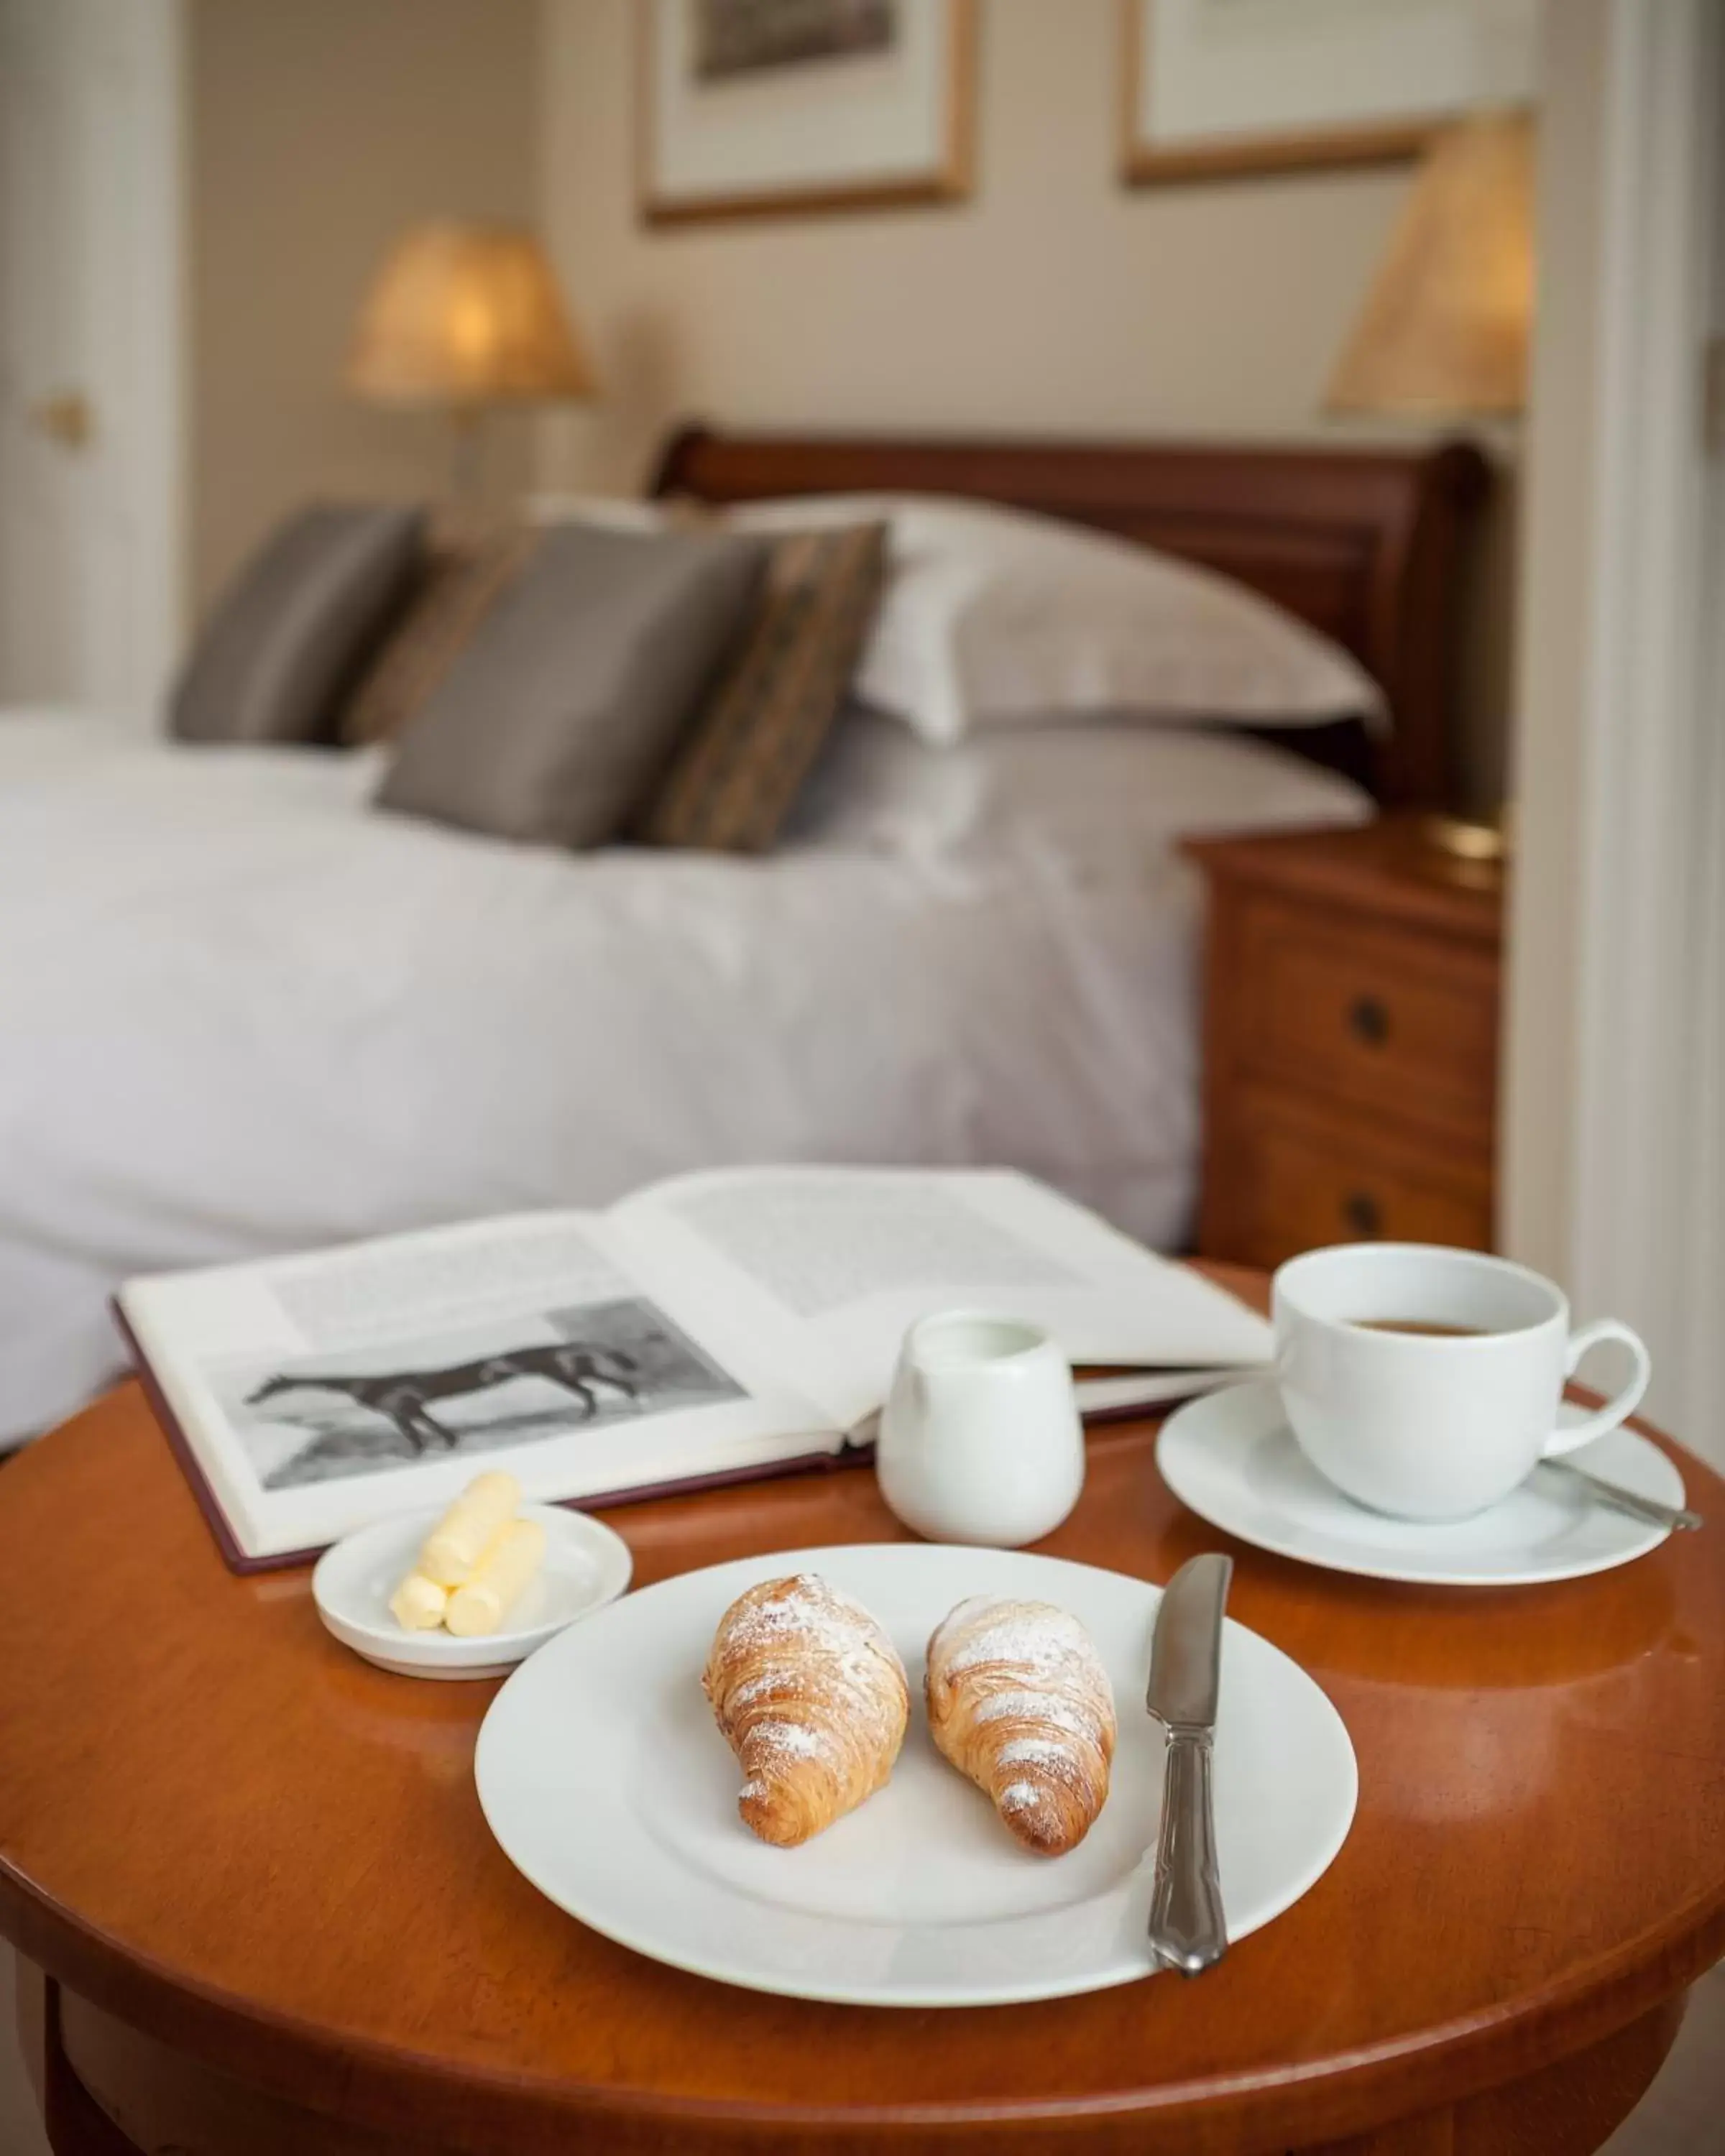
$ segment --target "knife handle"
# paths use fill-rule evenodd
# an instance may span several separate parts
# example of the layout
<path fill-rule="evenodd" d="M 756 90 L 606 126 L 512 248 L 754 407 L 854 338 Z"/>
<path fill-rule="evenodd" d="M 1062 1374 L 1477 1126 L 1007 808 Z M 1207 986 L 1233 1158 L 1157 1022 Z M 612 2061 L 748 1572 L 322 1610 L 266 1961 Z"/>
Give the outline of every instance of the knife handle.
<path fill-rule="evenodd" d="M 1228 1944 L 1215 1847 L 1211 1783 L 1212 1743 L 1209 1733 L 1173 1729 L 1168 1736 L 1163 1795 L 1149 1925 L 1150 1946 L 1158 1964 L 1194 1975 L 1221 1958 Z"/>

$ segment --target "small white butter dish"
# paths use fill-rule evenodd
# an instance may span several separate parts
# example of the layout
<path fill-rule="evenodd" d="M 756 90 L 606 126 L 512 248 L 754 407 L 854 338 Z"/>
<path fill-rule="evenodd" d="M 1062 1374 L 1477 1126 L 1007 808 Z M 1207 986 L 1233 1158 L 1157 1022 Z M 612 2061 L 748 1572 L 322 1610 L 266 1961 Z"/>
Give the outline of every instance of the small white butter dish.
<path fill-rule="evenodd" d="M 502 1676 L 563 1628 L 619 1598 L 630 1584 L 633 1556 L 617 1533 L 586 1514 L 555 1506 L 529 1503 L 520 1507 L 520 1517 L 536 1520 L 546 1528 L 547 1548 L 543 1563 L 497 1634 L 461 1639 L 439 1630 L 408 1630 L 397 1623 L 388 1607 L 391 1594 L 414 1563 L 424 1538 L 441 1515 L 441 1508 L 393 1517 L 357 1532 L 326 1549 L 314 1569 L 311 1588 L 320 1618 L 335 1638 L 374 1665 L 393 1673 L 425 1678 L 469 1680 Z"/>

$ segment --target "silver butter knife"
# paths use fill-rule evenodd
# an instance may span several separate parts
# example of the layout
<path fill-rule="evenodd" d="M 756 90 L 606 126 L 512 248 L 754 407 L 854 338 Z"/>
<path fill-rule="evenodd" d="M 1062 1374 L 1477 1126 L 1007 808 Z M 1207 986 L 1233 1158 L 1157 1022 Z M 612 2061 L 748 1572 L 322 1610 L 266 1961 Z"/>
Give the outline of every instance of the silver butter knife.
<path fill-rule="evenodd" d="M 1233 1568 L 1230 1557 L 1210 1553 L 1194 1558 L 1180 1568 L 1164 1591 L 1154 1628 L 1147 1704 L 1151 1715 L 1163 1724 L 1167 1736 L 1163 1805 L 1149 1922 L 1149 1942 L 1157 1963 L 1195 1975 L 1222 1958 L 1228 1945 L 1215 1845 L 1212 1794 L 1212 1744 L 1218 1708 L 1222 1621 Z"/>

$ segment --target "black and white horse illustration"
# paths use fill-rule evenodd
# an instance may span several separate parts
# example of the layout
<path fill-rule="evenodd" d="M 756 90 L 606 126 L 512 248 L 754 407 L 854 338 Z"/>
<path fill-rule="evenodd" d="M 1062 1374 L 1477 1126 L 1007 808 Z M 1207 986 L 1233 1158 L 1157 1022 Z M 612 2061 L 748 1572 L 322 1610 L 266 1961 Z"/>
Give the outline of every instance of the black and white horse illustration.
<path fill-rule="evenodd" d="M 429 1404 L 474 1394 L 524 1377 L 543 1378 L 558 1385 L 581 1400 L 583 1420 L 591 1420 L 599 1408 L 595 1387 L 603 1385 L 633 1403 L 639 1399 L 639 1388 L 632 1381 L 639 1364 L 623 1352 L 574 1341 L 510 1349 L 442 1369 L 362 1374 L 281 1373 L 267 1378 L 247 1397 L 246 1404 L 254 1406 L 288 1391 L 312 1387 L 342 1394 L 355 1404 L 387 1418 L 419 1455 L 433 1443 L 454 1450 L 459 1435 L 430 1414 Z"/>

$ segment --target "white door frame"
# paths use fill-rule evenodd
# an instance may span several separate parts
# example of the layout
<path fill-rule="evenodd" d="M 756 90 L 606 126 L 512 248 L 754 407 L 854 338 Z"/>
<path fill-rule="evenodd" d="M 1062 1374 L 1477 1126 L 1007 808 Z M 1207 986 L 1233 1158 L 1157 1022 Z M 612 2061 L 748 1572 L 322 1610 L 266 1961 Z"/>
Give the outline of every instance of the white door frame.
<path fill-rule="evenodd" d="M 1641 1328 L 1655 1353 L 1652 1410 L 1725 1466 L 1717 1400 L 1725 1377 L 1718 1316 L 1725 1292 L 1725 532 L 1718 457 L 1707 454 L 1703 388 L 1725 249 L 1725 9 L 1715 0 L 1563 0 L 1549 34 L 1568 41 L 1550 90 L 1592 104 L 1568 140 L 1591 139 L 1593 200 L 1579 201 L 1574 164 L 1550 178 L 1568 197 L 1542 208 L 1542 237 L 1554 272 L 1593 285 L 1590 319 L 1556 291 L 1536 360 L 1527 521 L 1531 542 L 1517 791 L 1526 805 L 1512 914 L 1505 1160 L 1505 1240 L 1563 1274 L 1582 1315 L 1612 1312 Z M 1548 122 L 1560 162 L 1573 115 L 1548 104 Z M 1571 551 L 1559 522 L 1579 513 L 1586 538 Z"/>
<path fill-rule="evenodd" d="M 185 0 L 5 0 L 7 38 L 49 73 L 36 90 L 39 158 L 21 151 L 14 228 L 33 238 L 11 261 L 21 284 L 0 293 L 0 306 L 20 308 L 27 338 L 6 381 L 7 445 L 21 473 L 48 474 L 68 520 L 57 543 L 45 546 L 29 522 L 27 493 L 9 497 L 8 556 L 65 603 L 64 624 L 23 670 L 36 695 L 121 711 L 145 712 L 156 704 L 181 646 L 185 587 L 183 77 Z M 32 408 L 50 397 L 76 394 L 90 407 L 90 436 L 53 448 L 13 431 L 39 424 Z M 42 598 L 28 585 L 9 591 L 9 603 L 28 609 Z M 61 283 L 54 295 L 38 290 L 44 272 Z"/>
<path fill-rule="evenodd" d="M 185 85 L 187 64 L 185 0 L 126 0 L 143 20 L 132 30 L 139 71 L 141 130 L 136 159 L 143 264 L 135 283 L 139 316 L 139 364 L 126 421 L 136 449 L 131 487 L 141 528 L 151 536 L 137 550 L 128 703 L 153 706 L 166 688 L 180 654 L 185 636 L 189 537 L 187 504 L 187 372 L 184 358 L 189 291 L 187 254 Z"/>

